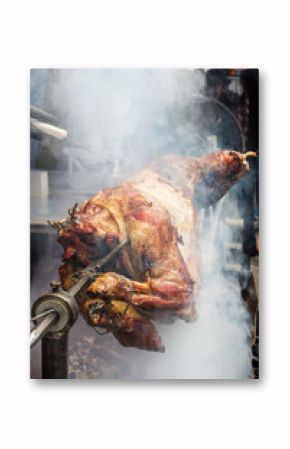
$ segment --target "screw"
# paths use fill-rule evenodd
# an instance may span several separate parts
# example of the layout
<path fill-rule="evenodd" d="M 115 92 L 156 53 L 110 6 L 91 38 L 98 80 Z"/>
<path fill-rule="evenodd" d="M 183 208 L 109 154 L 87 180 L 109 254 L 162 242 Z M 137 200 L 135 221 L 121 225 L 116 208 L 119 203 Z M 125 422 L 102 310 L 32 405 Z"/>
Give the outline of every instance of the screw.
<path fill-rule="evenodd" d="M 58 291 L 61 285 L 60 281 L 52 281 L 51 280 L 50 285 L 53 291 Z"/>

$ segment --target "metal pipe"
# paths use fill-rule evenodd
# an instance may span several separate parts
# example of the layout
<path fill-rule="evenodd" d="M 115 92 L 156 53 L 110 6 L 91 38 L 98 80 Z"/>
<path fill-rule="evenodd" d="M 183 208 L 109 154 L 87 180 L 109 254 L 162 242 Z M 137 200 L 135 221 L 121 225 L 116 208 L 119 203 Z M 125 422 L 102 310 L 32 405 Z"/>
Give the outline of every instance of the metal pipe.
<path fill-rule="evenodd" d="M 57 320 L 58 316 L 58 314 L 54 311 L 52 311 L 42 319 L 41 320 L 34 328 L 31 332 L 30 335 L 30 348 L 31 348 L 36 345 L 39 340 L 44 336 Z"/>
<path fill-rule="evenodd" d="M 60 140 L 62 140 L 66 139 L 68 135 L 68 131 L 64 129 L 58 127 L 49 123 L 44 122 L 37 119 L 31 118 L 30 120 L 30 124 L 33 130 L 35 131 L 35 130 L 45 134 L 56 138 Z"/>
<path fill-rule="evenodd" d="M 30 106 L 30 117 L 35 118 L 35 119 L 47 122 L 54 124 L 58 124 L 59 120 L 59 118 L 54 115 L 43 110 L 35 106 L 31 105 Z"/>

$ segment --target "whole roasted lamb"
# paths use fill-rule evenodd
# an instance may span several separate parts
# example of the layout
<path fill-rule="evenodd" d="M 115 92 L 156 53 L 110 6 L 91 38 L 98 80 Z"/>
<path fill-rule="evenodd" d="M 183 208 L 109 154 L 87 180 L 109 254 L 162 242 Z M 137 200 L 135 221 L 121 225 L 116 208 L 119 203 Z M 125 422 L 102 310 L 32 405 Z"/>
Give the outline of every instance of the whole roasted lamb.
<path fill-rule="evenodd" d="M 116 187 L 98 192 L 94 197 L 69 211 L 68 217 L 53 225 L 58 229 L 58 241 L 63 247 L 63 262 L 59 270 L 62 287 L 67 290 L 74 284 L 78 272 L 93 262 L 103 257 L 122 241 L 128 242 L 106 268 L 106 271 L 88 286 L 81 306 L 84 319 L 92 326 L 112 333 L 122 345 L 163 352 L 165 348 L 152 320 L 170 323 L 177 318 L 187 321 L 196 320 L 194 294 L 199 278 L 199 255 L 196 249 L 196 210 L 216 203 L 228 190 L 249 168 L 246 158 L 255 154 L 251 152 L 244 154 L 227 150 L 213 153 L 198 158 L 170 155 L 153 162 L 141 172 L 127 182 Z"/>

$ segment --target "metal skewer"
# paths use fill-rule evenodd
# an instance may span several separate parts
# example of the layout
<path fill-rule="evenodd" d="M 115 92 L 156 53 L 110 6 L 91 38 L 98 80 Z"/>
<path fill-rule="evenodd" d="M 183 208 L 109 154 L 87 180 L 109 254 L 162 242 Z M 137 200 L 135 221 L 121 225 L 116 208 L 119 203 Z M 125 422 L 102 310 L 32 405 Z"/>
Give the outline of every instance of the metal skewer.
<path fill-rule="evenodd" d="M 54 311 L 51 311 L 46 315 L 44 317 L 34 328 L 31 332 L 30 335 L 30 348 L 37 344 L 40 339 L 48 332 L 50 328 L 54 325 L 58 318 L 58 316 L 57 312 L 53 310 Z"/>
<path fill-rule="evenodd" d="M 54 312 L 54 309 L 49 309 L 44 312 L 37 315 L 38 316 L 31 317 L 30 321 L 33 322 L 38 322 L 36 321 L 51 313 L 52 312 Z"/>
<path fill-rule="evenodd" d="M 128 239 L 126 239 L 120 243 L 109 253 L 101 259 L 98 260 L 87 267 L 79 273 L 79 278 L 75 284 L 66 292 L 61 289 L 59 283 L 53 286 L 53 291 L 39 298 L 34 305 L 35 316 L 31 319 L 38 322 L 30 334 L 30 346 L 31 348 L 52 329 L 52 332 L 61 331 L 66 327 L 71 326 L 76 319 L 78 312 L 78 308 L 76 298 L 79 293 L 88 283 L 93 281 L 100 273 L 101 268 L 107 264 L 128 242 Z"/>

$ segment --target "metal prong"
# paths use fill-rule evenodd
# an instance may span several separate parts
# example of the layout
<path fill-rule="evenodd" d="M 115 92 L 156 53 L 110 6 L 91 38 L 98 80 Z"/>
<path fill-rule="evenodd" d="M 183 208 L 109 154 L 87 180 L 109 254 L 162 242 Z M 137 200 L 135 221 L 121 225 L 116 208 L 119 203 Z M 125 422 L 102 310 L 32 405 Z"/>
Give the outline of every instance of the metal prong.
<path fill-rule="evenodd" d="M 42 319 L 39 324 L 37 324 L 30 334 L 30 348 L 31 348 L 36 345 L 41 338 L 47 333 L 52 326 L 57 320 L 58 319 L 58 315 L 56 311 L 52 311 Z"/>
<path fill-rule="evenodd" d="M 51 313 L 52 312 L 56 312 L 52 309 L 48 309 L 48 310 L 42 313 L 38 314 L 38 315 L 31 318 L 30 321 L 34 321 L 32 322 L 36 321 L 41 318 Z"/>

